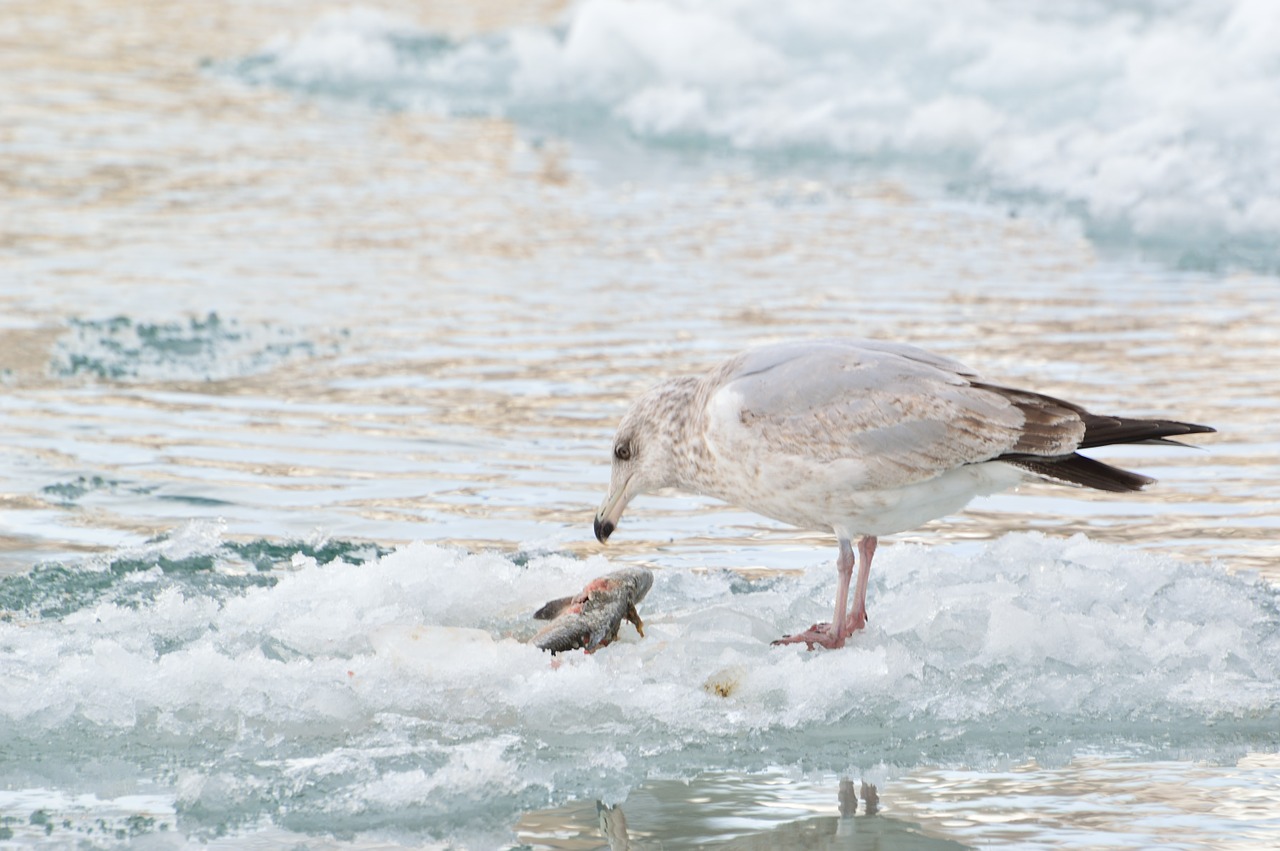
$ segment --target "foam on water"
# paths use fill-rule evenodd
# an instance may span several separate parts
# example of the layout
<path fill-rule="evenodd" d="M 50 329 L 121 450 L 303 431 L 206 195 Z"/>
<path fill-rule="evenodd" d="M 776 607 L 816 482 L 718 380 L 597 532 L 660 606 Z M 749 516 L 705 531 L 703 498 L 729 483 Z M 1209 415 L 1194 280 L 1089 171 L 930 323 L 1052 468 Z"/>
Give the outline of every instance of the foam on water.
<path fill-rule="evenodd" d="M 1039 204 L 1077 216 L 1096 240 L 1138 246 L 1189 265 L 1280 268 L 1280 125 L 1265 118 L 1280 111 L 1280 20 L 1267 0 L 1063 4 L 920 0 L 894 4 L 813 0 L 779 5 L 761 0 L 586 0 L 573 6 L 562 27 L 516 31 L 455 42 L 369 10 L 342 11 L 275 40 L 234 68 L 250 80 L 357 98 L 380 105 L 505 115 L 555 133 L 609 125 L 661 146 L 727 149 L 812 163 L 835 160 L 904 170 L 970 196 Z"/>
<path fill-rule="evenodd" d="M 692 777 L 708 766 L 749 772 L 775 766 L 814 771 L 909 768 L 926 764 L 995 764 L 1031 756 L 1053 762 L 1090 748 L 1228 760 L 1252 746 L 1275 746 L 1280 719 L 1280 611 L 1274 587 L 1217 570 L 1075 538 L 1011 535 L 970 555 L 906 545 L 884 548 L 873 575 L 870 627 L 840 653 L 769 647 L 768 640 L 828 615 L 835 573 L 822 555 L 804 576 L 747 580 L 732 572 L 661 571 L 642 609 L 646 638 L 625 627 L 621 641 L 595 654 L 551 658 L 523 642 L 535 631 L 532 610 L 612 568 L 606 559 L 466 552 L 419 543 L 382 555 L 348 547 L 280 546 L 265 573 L 214 525 L 195 525 L 168 539 L 64 572 L 113 577 L 109 584 L 60 581 L 60 593 L 83 600 L 46 613 L 8 593 L 0 638 L 7 687 L 0 694 L 0 788 L 52 791 L 119 809 L 124 795 L 170 800 L 180 835 L 208 837 L 269 823 L 296 832 L 422 831 L 440 837 L 505 836 L 519 811 L 579 799 L 623 800 L 630 787 L 652 777 Z M 42 577 L 0 578 L 0 590 Z M 1 816 L 28 818 L 3 798 Z M 256 582 L 209 581 L 247 575 L 271 578 Z"/>

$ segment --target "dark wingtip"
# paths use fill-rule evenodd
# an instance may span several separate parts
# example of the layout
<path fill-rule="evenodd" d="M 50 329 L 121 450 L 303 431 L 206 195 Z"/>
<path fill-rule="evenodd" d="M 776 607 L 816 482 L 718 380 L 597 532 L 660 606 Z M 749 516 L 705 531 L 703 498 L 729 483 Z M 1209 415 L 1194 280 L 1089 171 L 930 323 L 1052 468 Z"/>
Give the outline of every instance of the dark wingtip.
<path fill-rule="evenodd" d="M 1096 415 L 1086 412 L 1082 415 L 1085 425 L 1085 434 L 1077 449 L 1128 443 L 1166 444 L 1181 445 L 1178 441 L 1168 439 L 1193 434 L 1217 432 L 1213 427 L 1197 424 L 1166 420 L 1153 420 Z"/>

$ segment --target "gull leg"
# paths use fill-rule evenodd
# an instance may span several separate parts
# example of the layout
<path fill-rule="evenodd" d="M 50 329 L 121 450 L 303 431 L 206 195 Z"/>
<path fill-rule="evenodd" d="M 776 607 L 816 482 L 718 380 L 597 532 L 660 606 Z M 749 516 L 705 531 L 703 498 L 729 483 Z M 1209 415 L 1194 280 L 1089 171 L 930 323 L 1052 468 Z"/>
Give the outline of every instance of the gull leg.
<path fill-rule="evenodd" d="M 840 550 L 837 562 L 838 580 L 833 621 L 829 623 L 819 623 L 811 625 L 806 631 L 797 634 L 785 636 L 772 642 L 773 645 L 805 643 L 811 651 L 816 643 L 830 649 L 843 647 L 845 638 L 853 631 L 847 628 L 849 621 L 845 619 L 848 595 L 854 564 L 854 556 L 850 542 L 842 537 L 839 541 Z M 859 580 L 865 597 L 865 578 L 860 571 Z M 861 551 L 862 540 L 859 545 Z"/>
<path fill-rule="evenodd" d="M 867 621 L 866 602 L 866 595 L 871 564 L 877 545 L 877 538 L 873 536 L 864 536 L 858 540 L 858 574 L 854 596 L 854 604 L 845 623 L 844 636 L 850 635 L 855 631 L 864 628 Z"/>
<path fill-rule="evenodd" d="M 854 556 L 849 540 L 843 538 L 839 540 L 839 555 L 837 560 L 838 582 L 835 600 L 835 611 L 831 624 L 837 627 L 836 636 L 839 642 L 838 646 L 842 646 L 844 638 L 850 634 L 851 630 L 839 628 L 844 624 L 847 605 L 848 593 L 854 565 Z"/>

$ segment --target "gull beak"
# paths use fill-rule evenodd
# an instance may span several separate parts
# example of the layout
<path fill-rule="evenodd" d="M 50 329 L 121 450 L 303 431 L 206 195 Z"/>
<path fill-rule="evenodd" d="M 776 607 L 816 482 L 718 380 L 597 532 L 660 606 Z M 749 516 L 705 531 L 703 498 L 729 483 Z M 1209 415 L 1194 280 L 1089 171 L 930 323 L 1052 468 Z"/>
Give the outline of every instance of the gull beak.
<path fill-rule="evenodd" d="M 594 532 L 598 542 L 606 543 L 608 539 L 616 527 L 624 510 L 630 499 L 629 492 L 629 486 L 630 478 L 610 493 L 595 516 L 594 523 Z"/>

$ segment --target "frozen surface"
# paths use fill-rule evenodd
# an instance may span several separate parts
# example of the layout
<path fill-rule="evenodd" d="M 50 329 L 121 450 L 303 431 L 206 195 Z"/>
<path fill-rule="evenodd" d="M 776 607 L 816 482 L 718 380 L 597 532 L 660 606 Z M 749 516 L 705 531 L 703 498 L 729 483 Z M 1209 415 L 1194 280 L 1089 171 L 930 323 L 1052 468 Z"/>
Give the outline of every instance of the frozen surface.
<path fill-rule="evenodd" d="M 367 8 L 337 12 L 275 39 L 235 67 L 246 78 L 384 105 L 417 107 L 457 114 L 498 114 L 581 139 L 618 130 L 663 150 L 742 152 L 770 159 L 855 163 L 873 170 L 893 168 L 968 196 L 995 198 L 1008 205 L 1037 204 L 1076 215 L 1098 241 L 1138 246 L 1194 266 L 1280 267 L 1276 236 L 1280 219 L 1280 125 L 1264 118 L 1280 111 L 1280 21 L 1270 3 L 1257 0 L 1062 4 L 919 0 L 898 4 L 716 0 L 711 2 L 588 0 L 574 5 L 558 28 L 527 28 L 455 42 Z"/>
<path fill-rule="evenodd" d="M 266 819 L 291 830 L 421 830 L 436 837 L 503 835 L 522 810 L 582 799 L 621 802 L 633 787 L 651 778 L 693 778 L 710 765 L 748 772 L 783 764 L 817 772 L 902 771 L 919 764 L 999 765 L 1012 754 L 1059 763 L 1086 749 L 1231 760 L 1249 748 L 1274 747 L 1280 722 L 1280 614 L 1274 587 L 1207 567 L 1085 541 L 1012 534 L 968 556 L 915 546 L 888 547 L 872 578 L 870 627 L 841 652 L 772 648 L 768 640 L 825 614 L 835 573 L 824 558 L 802 575 L 748 581 L 732 571 L 661 571 L 642 608 L 647 638 L 624 626 L 621 641 L 595 654 L 551 657 L 522 642 L 534 632 L 533 609 L 611 568 L 605 559 L 532 554 L 515 558 L 416 544 L 386 553 L 335 545 L 255 546 L 227 542 L 216 526 L 198 525 L 90 566 L 44 569 L 0 583 L 11 616 L 0 623 L 8 686 L 0 697 L 0 748 L 8 754 L 0 780 L 7 789 L 58 787 L 68 796 L 145 791 L 170 795 L 178 830 L 193 836 L 247 829 Z"/>

